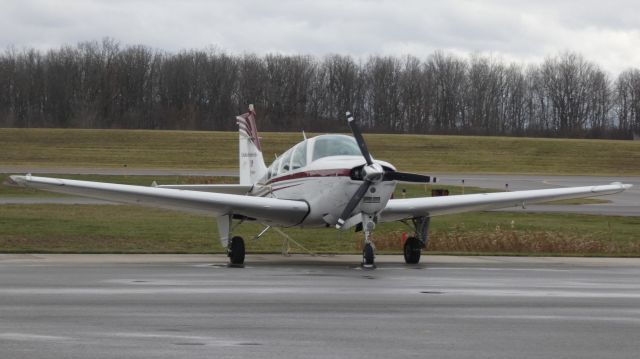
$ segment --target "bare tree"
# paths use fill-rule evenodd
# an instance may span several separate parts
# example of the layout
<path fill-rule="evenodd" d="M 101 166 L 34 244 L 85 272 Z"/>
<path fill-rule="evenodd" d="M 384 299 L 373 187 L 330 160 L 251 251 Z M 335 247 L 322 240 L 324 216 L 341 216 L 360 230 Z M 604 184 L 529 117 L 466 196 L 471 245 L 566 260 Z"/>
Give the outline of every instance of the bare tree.
<path fill-rule="evenodd" d="M 602 69 L 575 53 L 564 53 L 548 58 L 540 65 L 523 66 L 504 63 L 493 58 L 475 55 L 466 59 L 442 52 L 436 52 L 423 61 L 411 56 L 401 58 L 374 56 L 362 63 L 348 56 L 332 55 L 320 59 L 298 55 L 229 55 L 216 49 L 182 51 L 176 54 L 162 52 L 140 45 L 124 47 L 114 40 L 106 38 L 99 42 L 85 42 L 44 52 L 28 49 L 20 51 L 9 49 L 0 55 L 0 126 L 54 127 L 130 128 L 230 130 L 236 128 L 232 116 L 246 109 L 247 104 L 255 103 L 261 114 L 261 129 L 279 131 L 300 128 L 319 131 L 347 131 L 343 118 L 345 111 L 352 111 L 371 130 L 402 133 L 449 133 L 456 134 L 617 137 L 629 138 L 632 131 L 640 132 L 640 72 L 634 68 L 620 74 L 614 84 Z"/>
<path fill-rule="evenodd" d="M 427 60 L 428 65 L 428 69 L 432 74 L 434 80 L 433 84 L 435 88 L 433 120 L 433 130 L 437 132 L 448 133 L 454 133 L 466 123 L 466 115 L 464 107 L 464 94 L 467 81 L 466 73 L 468 64 L 460 59 L 451 55 L 446 55 L 441 52 L 437 52 Z"/>
<path fill-rule="evenodd" d="M 633 133 L 640 134 L 640 70 L 636 69 L 630 69 L 621 73 L 618 78 L 615 85 L 615 112 L 617 115 L 619 129 L 622 137 L 631 138 Z"/>

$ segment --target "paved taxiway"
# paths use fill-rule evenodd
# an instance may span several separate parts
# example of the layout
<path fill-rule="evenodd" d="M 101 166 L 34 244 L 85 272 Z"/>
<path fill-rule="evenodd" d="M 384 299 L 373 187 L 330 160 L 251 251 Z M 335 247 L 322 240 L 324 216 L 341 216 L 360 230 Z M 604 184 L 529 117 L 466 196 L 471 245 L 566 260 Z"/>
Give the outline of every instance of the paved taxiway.
<path fill-rule="evenodd" d="M 640 259 L 520 258 L 498 257 L 448 257 L 426 256 L 420 266 L 405 266 L 399 256 L 380 256 L 378 269 L 365 271 L 355 266 L 358 256 L 310 257 L 249 256 L 246 268 L 227 268 L 224 256 L 192 255 L 0 255 L 0 356 L 4 358 L 312 358 L 406 358 L 636 358 L 640 349 Z"/>

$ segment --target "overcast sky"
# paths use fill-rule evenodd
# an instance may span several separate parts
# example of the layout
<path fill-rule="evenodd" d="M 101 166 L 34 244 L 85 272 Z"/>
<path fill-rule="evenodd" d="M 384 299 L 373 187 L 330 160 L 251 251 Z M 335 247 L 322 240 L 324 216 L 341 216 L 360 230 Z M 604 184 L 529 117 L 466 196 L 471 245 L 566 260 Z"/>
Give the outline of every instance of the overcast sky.
<path fill-rule="evenodd" d="M 371 0 L 321 0 L 303 1 L 281 0 L 262 1 L 256 0 L 188 0 L 184 1 L 152 0 L 0 0 L 0 48 L 34 47 L 40 49 L 56 48 L 62 45 L 110 37 L 124 44 L 144 44 L 154 48 L 172 51 L 213 46 L 237 54 L 248 52 L 262 54 L 273 52 L 288 54 L 346 54 L 365 59 L 370 55 L 413 55 L 423 58 L 440 49 L 465 56 L 472 53 L 490 54 L 506 61 L 535 63 L 566 50 L 578 52 L 614 75 L 629 67 L 640 68 L 640 1 L 592 0 L 483 1 Z"/>

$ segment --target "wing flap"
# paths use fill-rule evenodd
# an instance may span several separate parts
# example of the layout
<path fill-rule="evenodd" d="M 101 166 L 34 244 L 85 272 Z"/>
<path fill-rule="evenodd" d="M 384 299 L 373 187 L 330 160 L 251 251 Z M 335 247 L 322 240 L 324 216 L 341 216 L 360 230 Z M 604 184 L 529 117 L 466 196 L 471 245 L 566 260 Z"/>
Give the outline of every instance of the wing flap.
<path fill-rule="evenodd" d="M 248 193 L 252 190 L 253 186 L 251 185 L 229 184 L 203 184 L 183 185 L 179 185 L 176 184 L 172 185 L 156 185 L 153 187 L 161 188 L 165 188 L 181 190 L 198 191 L 204 192 L 221 193 L 244 195 Z"/>
<path fill-rule="evenodd" d="M 576 187 L 508 192 L 504 192 L 434 197 L 428 197 L 405 199 L 391 199 L 381 214 L 381 220 L 385 222 L 423 216 L 436 216 L 440 215 L 520 206 L 527 204 L 557 200 L 590 197 L 613 194 L 621 192 L 631 187 L 631 185 L 619 183 L 614 183 L 607 185 Z"/>
<path fill-rule="evenodd" d="M 40 177 L 28 175 L 24 176 L 12 175 L 11 180 L 16 184 L 48 191 L 82 196 L 117 202 L 202 214 L 216 217 L 228 214 L 239 215 L 259 220 L 263 222 L 288 226 L 297 224 L 303 221 L 309 211 L 308 203 L 301 201 L 288 200 L 221 193 L 215 193 L 167 188 L 149 187 L 109 183 Z"/>

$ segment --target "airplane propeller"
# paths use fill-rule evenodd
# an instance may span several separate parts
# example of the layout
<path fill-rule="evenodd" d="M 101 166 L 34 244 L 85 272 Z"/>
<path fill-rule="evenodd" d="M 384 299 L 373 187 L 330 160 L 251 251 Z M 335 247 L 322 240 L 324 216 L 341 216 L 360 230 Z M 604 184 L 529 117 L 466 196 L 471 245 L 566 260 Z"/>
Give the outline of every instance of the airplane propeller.
<path fill-rule="evenodd" d="M 363 156 L 367 164 L 362 169 L 363 182 L 350 200 L 337 221 L 336 228 L 340 229 L 360 202 L 371 185 L 383 181 L 399 181 L 421 183 L 429 183 L 431 177 L 417 174 L 407 173 L 384 169 L 380 164 L 374 163 L 369 152 L 365 141 L 359 126 L 350 112 L 346 113 L 348 124 Z"/>

